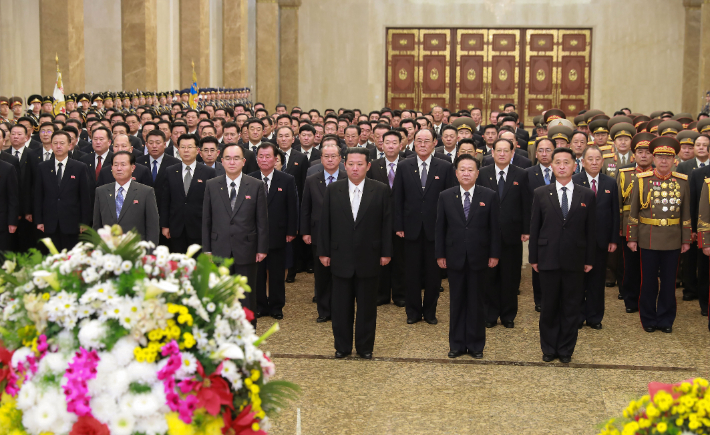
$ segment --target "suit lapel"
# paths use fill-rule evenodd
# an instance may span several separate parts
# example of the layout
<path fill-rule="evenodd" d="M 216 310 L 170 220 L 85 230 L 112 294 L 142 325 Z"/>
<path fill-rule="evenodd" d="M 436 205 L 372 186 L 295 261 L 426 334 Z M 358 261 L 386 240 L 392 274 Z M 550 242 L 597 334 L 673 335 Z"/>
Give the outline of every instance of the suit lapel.
<path fill-rule="evenodd" d="M 325 175 L 324 171 L 319 171 L 321 172 L 316 173 L 316 179 L 318 180 L 318 184 L 317 184 L 319 192 L 320 192 L 321 198 L 324 197 L 326 188 Z"/>
<path fill-rule="evenodd" d="M 466 223 L 468 224 L 471 220 L 474 213 L 474 207 L 479 207 L 474 205 L 475 203 L 476 205 L 476 199 L 481 196 L 480 189 L 475 189 L 474 187 L 474 191 L 472 196 L 471 194 L 471 206 L 470 206 L 468 218 L 465 219 Z M 462 215 L 463 213 L 463 204 L 461 207 Z"/>
<path fill-rule="evenodd" d="M 63 171 L 62 178 L 59 184 L 59 192 L 61 196 L 61 194 L 66 186 L 68 182 L 66 180 L 71 177 L 70 165 L 69 163 L 70 159 L 67 158 L 63 166 L 64 166 Z M 54 161 L 54 157 L 50 160 Z"/>
<path fill-rule="evenodd" d="M 513 184 L 513 179 L 514 177 L 511 172 L 512 162 L 508 167 L 508 171 L 506 179 L 504 185 L 504 191 L 502 196 L 500 199 L 501 202 L 505 199 Z"/>
<path fill-rule="evenodd" d="M 276 178 L 277 178 L 276 173 L 277 171 L 274 169 L 273 173 L 272 171 L 272 176 L 270 181 L 269 192 L 267 192 L 267 204 L 269 204 L 270 205 L 273 199 L 276 195 L 274 193 L 278 191 L 278 187 L 275 182 Z M 259 173 L 260 177 L 259 179 L 263 182 L 263 173 L 262 175 L 261 172 Z"/>
<path fill-rule="evenodd" d="M 132 182 L 126 194 L 122 208 L 117 220 L 117 222 L 120 222 L 127 212 L 127 209 L 132 205 L 137 193 L 138 189 Z"/>
<path fill-rule="evenodd" d="M 218 183 L 220 188 L 219 194 L 222 199 L 228 213 L 231 217 L 232 212 L 228 189 L 231 188 L 226 185 L 226 180 L 225 176 L 222 176 Z"/>
<path fill-rule="evenodd" d="M 563 223 L 565 220 L 562 214 L 560 201 L 557 193 L 555 184 L 551 183 L 551 184 L 547 186 L 548 190 L 548 196 L 552 207 L 556 212 Z M 569 217 L 569 212 L 568 215 Z"/>
<path fill-rule="evenodd" d="M 434 158 L 432 153 L 431 163 L 430 161 L 429 168 L 426 170 L 428 171 L 425 190 L 424 188 L 423 190 L 423 194 L 427 194 L 426 193 L 436 177 L 435 172 L 436 174 L 436 168 L 438 167 L 438 163 L 437 160 L 439 159 Z"/>
<path fill-rule="evenodd" d="M 112 212 L 110 213 L 111 217 L 111 221 L 107 223 L 116 224 L 118 220 L 116 213 L 115 204 L 115 199 L 114 194 L 116 185 L 115 181 L 105 185 L 96 189 L 105 189 L 105 195 L 109 198 L 108 200 L 109 204 L 113 204 L 113 206 L 109 205 L 109 207 Z M 125 199 L 124 202 L 125 204 Z"/>
<path fill-rule="evenodd" d="M 350 201 L 349 192 L 349 183 L 344 183 L 339 187 L 341 202 L 341 208 L 345 214 L 349 217 L 349 221 L 354 227 L 355 220 L 352 213 L 352 206 Z M 361 199 L 361 206 L 362 204 L 362 197 Z"/>
<path fill-rule="evenodd" d="M 366 211 L 372 201 L 374 189 L 374 184 L 371 182 L 367 182 L 367 180 L 363 180 L 363 191 L 360 203 L 358 210 L 357 220 L 354 222 L 356 227 L 360 221 L 361 222 Z"/>
<path fill-rule="evenodd" d="M 239 209 L 245 198 L 245 193 L 250 184 L 246 177 L 242 176 L 242 178 L 236 198 L 235 203 L 234 209 L 231 214 L 232 218 L 236 214 Z"/>
<path fill-rule="evenodd" d="M 581 190 L 579 189 L 574 189 L 572 196 L 572 199 L 569 211 L 568 210 L 567 220 L 570 220 L 572 215 L 581 207 Z"/>

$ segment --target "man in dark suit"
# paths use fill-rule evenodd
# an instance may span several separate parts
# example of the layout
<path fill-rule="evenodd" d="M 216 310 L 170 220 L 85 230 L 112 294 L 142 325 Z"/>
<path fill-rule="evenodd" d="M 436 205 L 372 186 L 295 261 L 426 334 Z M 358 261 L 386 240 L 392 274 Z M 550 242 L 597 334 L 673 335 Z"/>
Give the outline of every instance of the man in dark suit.
<path fill-rule="evenodd" d="M 324 169 L 318 173 L 308 176 L 304 187 L 303 200 L 301 205 L 300 230 L 304 243 L 311 246 L 314 259 L 315 296 L 318 314 L 317 323 L 322 323 L 331 319 L 332 278 L 330 268 L 323 265 L 318 259 L 318 251 L 321 217 L 323 200 L 327 186 L 336 181 L 347 178 L 346 172 L 341 167 L 340 147 L 336 136 L 330 136 L 323 139 L 321 143 L 321 157 Z"/>
<path fill-rule="evenodd" d="M 455 358 L 469 352 L 476 359 L 482 358 L 485 341 L 484 299 L 483 294 L 487 268 L 497 267 L 501 252 L 501 232 L 499 226 L 499 204 L 498 197 L 494 191 L 476 184 L 478 176 L 478 161 L 469 154 L 463 154 L 455 160 L 456 174 L 460 186 L 447 189 L 440 194 L 437 209 L 435 253 L 439 267 L 448 271 L 451 299 L 450 307 L 451 317 L 449 335 L 450 350 L 448 357 Z"/>
<path fill-rule="evenodd" d="M 157 203 L 162 204 L 163 183 L 167 177 L 167 169 L 172 166 L 180 163 L 180 160 L 165 154 L 165 136 L 163 132 L 159 130 L 153 130 L 148 133 L 146 143 L 148 154 L 137 159 L 137 163 L 142 165 L 148 168 L 151 174 L 151 182 L 150 186 L 154 188 Z M 165 243 L 167 246 L 167 239 L 163 240 L 161 236 L 161 244 Z"/>
<path fill-rule="evenodd" d="M 304 154 L 291 148 L 294 141 L 293 129 L 284 126 L 278 128 L 275 133 L 276 141 L 280 150 L 285 154 L 286 162 L 282 169 L 282 171 L 293 176 L 296 184 L 299 204 L 303 196 L 303 189 L 308 169 L 310 165 L 308 160 Z M 306 267 L 306 259 L 310 257 L 310 253 L 301 239 L 296 239 L 292 244 L 294 262 L 292 267 L 288 269 L 288 273 L 286 278 L 286 282 L 290 283 L 294 282 L 297 272 L 304 271 Z"/>
<path fill-rule="evenodd" d="M 130 142 L 128 134 L 119 134 L 113 137 L 113 152 L 114 154 L 120 151 L 127 151 L 135 156 L 134 150 Z M 150 172 L 147 167 L 137 164 L 132 172 L 132 179 L 146 186 L 150 186 L 152 180 Z M 97 187 L 116 182 L 113 173 L 113 165 L 104 165 L 101 170 L 98 178 L 96 182 Z"/>
<path fill-rule="evenodd" d="M 693 170 L 689 178 L 691 202 L 690 204 L 691 210 L 691 218 L 692 230 L 694 234 L 698 234 L 698 225 L 699 205 L 702 189 L 706 179 L 710 177 L 710 162 L 700 162 L 706 165 Z M 710 281 L 710 264 L 709 257 L 698 251 L 697 256 L 698 300 L 700 307 L 701 315 L 708 316 L 708 304 Z M 710 136 L 703 134 L 695 139 L 696 156 L 699 147 L 705 147 L 706 149 L 710 147 Z"/>
<path fill-rule="evenodd" d="M 397 307 L 404 307 L 406 298 L 404 278 L 405 277 L 404 240 L 392 231 L 392 242 L 393 246 L 392 259 L 388 265 L 382 267 L 379 284 L 378 305 L 389 304 L 392 300 Z M 385 153 L 384 158 L 373 161 L 367 177 L 387 185 L 391 192 L 392 207 L 394 208 L 394 199 L 393 188 L 398 164 L 402 159 L 400 148 L 400 135 L 395 131 L 387 131 L 381 139 L 383 143 L 382 147 Z"/>
<path fill-rule="evenodd" d="M 583 299 L 581 324 L 586 320 L 587 325 L 594 329 L 601 329 L 605 306 L 605 289 L 606 267 L 608 254 L 616 251 L 619 241 L 620 213 L 619 209 L 618 188 L 615 179 L 600 173 L 603 163 L 602 151 L 596 146 L 587 146 L 582 155 L 583 171 L 573 176 L 573 183 L 589 188 L 596 194 L 596 252 L 592 270 L 585 275 L 584 287 L 585 291 Z"/>
<path fill-rule="evenodd" d="M 580 314 L 584 292 L 584 274 L 592 270 L 596 249 L 596 199 L 591 189 L 573 183 L 572 178 L 575 168 L 575 155 L 570 148 L 558 148 L 553 152 L 552 163 L 556 182 L 535 190 L 531 212 L 529 258 L 532 267 L 539 272 L 542 295 L 542 308 L 539 325 L 543 361 L 550 362 L 559 357 L 561 363 L 569 363 L 576 344 Z"/>
<path fill-rule="evenodd" d="M 95 188 L 102 168 L 105 166 L 111 167 L 113 153 L 110 149 L 112 134 L 106 127 L 100 126 L 95 129 L 92 133 L 92 147 L 93 151 L 84 156 L 81 161 L 88 167 L 90 186 L 92 193 Z M 93 193 L 92 195 L 92 206 L 93 204 Z"/>
<path fill-rule="evenodd" d="M 15 233 L 17 229 L 19 212 L 19 190 L 17 173 L 13 165 L 0 160 L 0 260 L 4 261 L 4 252 L 12 250 L 12 241 L 10 235 Z"/>
<path fill-rule="evenodd" d="M 269 230 L 267 198 L 262 182 L 242 173 L 244 162 L 243 149 L 237 144 L 226 144 L 222 152 L 223 156 L 222 161 L 226 173 L 225 177 L 217 177 L 207 182 L 203 204 L 202 236 L 203 252 L 224 258 L 234 258 L 231 273 L 247 277 L 247 283 L 252 289 L 256 289 L 257 264 L 266 258 L 269 246 Z M 256 310 L 256 290 L 245 294 L 242 305 L 251 310 Z M 256 317 L 251 323 L 256 327 Z"/>
<path fill-rule="evenodd" d="M 3 152 L 12 156 L 17 160 L 19 167 L 18 177 L 19 195 L 19 215 L 18 229 L 16 232 L 17 249 L 21 252 L 25 252 L 29 249 L 36 246 L 37 239 L 36 226 L 33 222 L 33 204 L 35 172 L 32 165 L 30 151 L 26 144 L 28 138 L 31 133 L 23 124 L 16 124 L 11 128 L 10 137 L 10 141 L 11 147 Z"/>
<path fill-rule="evenodd" d="M 546 138 L 542 138 L 537 141 L 536 150 L 536 165 L 526 169 L 528 177 L 528 186 L 530 198 L 533 198 L 535 190 L 539 187 L 555 183 L 555 177 L 551 166 L 552 158 L 552 154 L 555 148 L 555 143 Z M 537 312 L 541 312 L 541 301 L 542 299 L 540 287 L 539 273 L 533 269 L 532 272 L 532 281 L 535 309 Z"/>
<path fill-rule="evenodd" d="M 244 156 L 246 161 L 243 172 L 248 174 L 258 170 L 258 165 L 256 161 L 256 153 L 252 150 L 255 150 L 261 142 L 259 141 L 254 144 L 250 143 L 246 145 L 240 145 L 244 150 Z M 224 125 L 223 132 L 223 143 L 220 148 L 222 148 L 228 144 L 237 144 L 239 138 L 237 125 L 233 122 L 229 122 Z M 258 129 L 261 124 L 261 120 L 256 120 L 256 123 L 251 122 L 251 129 L 260 131 L 257 133 L 249 132 L 251 133 L 261 135 L 261 130 Z"/>
<path fill-rule="evenodd" d="M 424 318 L 427 323 L 437 324 L 436 309 L 441 283 L 441 277 L 434 253 L 434 244 L 436 213 L 436 206 L 440 192 L 457 184 L 455 178 L 452 164 L 445 160 L 432 158 L 435 142 L 434 133 L 428 129 L 423 129 L 415 133 L 415 151 L 418 156 L 402 160 L 398 164 L 393 188 L 395 199 L 394 228 L 398 236 L 405 239 L 405 283 L 407 323 L 414 324 Z M 424 288 L 424 299 L 422 304 L 421 289 Z"/>
<path fill-rule="evenodd" d="M 528 174 L 522 169 L 509 163 L 514 153 L 515 144 L 507 139 L 498 139 L 494 144 L 493 156 L 495 160 L 495 164 L 481 168 L 477 184 L 498 193 L 499 215 L 499 228 L 501 232 L 502 245 L 498 264 L 489 271 L 487 275 L 485 298 L 486 312 L 486 327 L 494 327 L 500 317 L 501 324 L 507 328 L 513 328 L 518 309 L 518 294 L 520 287 L 522 263 L 523 245 L 529 238 L 531 196 L 528 187 Z"/>
<path fill-rule="evenodd" d="M 214 169 L 215 173 L 215 176 L 223 176 L 225 173 L 224 168 L 219 160 L 220 150 L 220 144 L 216 138 L 206 137 L 200 141 L 200 155 L 202 156 L 203 164 L 209 168 Z"/>
<path fill-rule="evenodd" d="M 377 291 L 380 267 L 388 264 L 392 254 L 391 234 L 392 230 L 391 203 L 390 193 L 386 185 L 373 180 L 365 180 L 369 166 L 369 151 L 365 148 L 350 148 L 346 155 L 346 169 L 348 173 L 348 180 L 337 181 L 326 188 L 321 221 L 320 238 L 318 249 L 319 259 L 324 266 L 331 267 L 333 282 L 332 304 L 333 332 L 337 359 L 345 357 L 352 353 L 353 333 L 353 323 L 355 319 L 354 304 L 357 300 L 357 316 L 355 334 L 355 345 L 358 356 L 371 360 L 375 339 L 377 310 Z"/>
<path fill-rule="evenodd" d="M 158 210 L 153 189 L 133 180 L 133 170 L 135 166 L 135 155 L 127 151 L 117 151 L 114 156 L 111 167 L 113 172 L 114 182 L 96 188 L 93 216 L 93 228 L 98 230 L 106 225 L 120 225 L 124 233 L 133 230 L 137 232 L 143 240 L 158 244 L 159 226 Z M 130 144 L 127 136 L 125 141 Z"/>
<path fill-rule="evenodd" d="M 442 146 L 435 149 L 435 153 L 446 158 L 447 158 L 452 164 L 458 153 L 457 138 L 458 134 L 456 128 L 450 125 L 444 125 L 440 131 L 440 139 L 443 144 Z"/>
<path fill-rule="evenodd" d="M 284 172 L 275 170 L 277 146 L 269 142 L 262 142 L 257 151 L 257 160 L 261 170 L 248 175 L 263 182 L 267 198 L 269 231 L 269 251 L 266 259 L 259 264 L 256 283 L 257 303 L 256 316 L 269 315 L 278 320 L 283 319 L 283 308 L 285 304 L 285 286 L 283 278 L 286 268 L 286 254 L 287 244 L 296 237 L 298 220 L 298 201 L 295 182 L 293 176 Z M 266 287 L 268 277 L 269 287 L 268 298 Z"/>
<path fill-rule="evenodd" d="M 40 138 L 42 145 L 40 149 L 29 150 L 31 158 L 31 162 L 33 165 L 33 169 L 36 173 L 36 168 L 40 162 L 49 160 L 53 156 L 51 140 L 52 135 L 56 129 L 55 125 L 50 122 L 45 122 L 40 127 Z"/>
<path fill-rule="evenodd" d="M 71 138 L 67 132 L 57 130 L 52 137 L 52 145 L 54 158 L 39 164 L 35 182 L 34 206 L 33 221 L 39 231 L 43 233 L 45 237 L 50 237 L 56 248 L 60 251 L 64 249 L 71 250 L 77 242 L 81 224 L 89 225 L 91 221 L 91 202 L 90 177 L 84 164 L 68 158 Z"/>
<path fill-rule="evenodd" d="M 162 186 L 161 202 L 159 206 L 160 212 L 160 223 L 162 235 L 169 240 L 171 252 L 185 253 L 192 244 L 202 245 L 202 205 L 206 182 L 216 176 L 215 170 L 197 162 L 196 158 L 200 144 L 200 140 L 197 135 L 183 134 L 178 140 L 179 152 L 182 158 L 182 162 L 167 168 L 166 178 Z M 216 141 L 216 137 L 211 139 Z"/>
<path fill-rule="evenodd" d="M 72 142 L 70 146 L 71 150 L 68 155 L 72 159 L 80 161 L 87 154 L 81 151 L 78 145 L 78 136 L 79 132 L 77 128 L 72 125 L 67 125 L 63 127 L 63 130 L 68 132 L 72 138 Z"/>
<path fill-rule="evenodd" d="M 314 143 L 316 131 L 312 125 L 308 124 L 305 124 L 300 127 L 299 131 L 299 135 L 301 146 L 300 152 L 305 155 L 309 163 L 321 159 L 321 150 L 314 148 Z"/>

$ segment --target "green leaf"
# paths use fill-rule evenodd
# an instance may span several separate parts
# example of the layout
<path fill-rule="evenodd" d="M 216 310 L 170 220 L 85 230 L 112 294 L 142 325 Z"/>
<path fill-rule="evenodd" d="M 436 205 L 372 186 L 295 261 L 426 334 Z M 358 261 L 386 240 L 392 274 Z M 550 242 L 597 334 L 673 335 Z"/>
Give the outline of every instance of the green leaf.
<path fill-rule="evenodd" d="M 300 394 L 301 390 L 299 386 L 290 382 L 282 380 L 274 380 L 261 385 L 259 396 L 262 401 L 262 408 L 270 418 L 276 416 L 282 410 L 288 407 L 290 403 L 297 400 Z"/>

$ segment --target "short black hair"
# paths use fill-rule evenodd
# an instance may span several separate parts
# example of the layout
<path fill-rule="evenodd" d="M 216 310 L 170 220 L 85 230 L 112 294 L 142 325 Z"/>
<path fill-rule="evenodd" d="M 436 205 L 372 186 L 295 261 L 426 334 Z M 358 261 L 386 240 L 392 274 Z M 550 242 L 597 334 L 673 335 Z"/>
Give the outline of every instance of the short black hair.
<path fill-rule="evenodd" d="M 69 125 L 65 125 L 63 128 L 63 130 L 74 134 L 77 138 L 79 135 L 79 131 L 73 126 Z"/>
<path fill-rule="evenodd" d="M 271 149 L 275 157 L 277 155 L 279 148 L 274 144 L 270 142 L 261 142 L 261 143 L 257 148 L 256 154 L 257 152 L 257 155 L 259 151 L 263 149 Z"/>
<path fill-rule="evenodd" d="M 27 132 L 27 127 L 23 124 L 16 123 L 12 128 L 17 128 L 15 127 L 22 128 L 25 133 L 26 136 Z"/>
<path fill-rule="evenodd" d="M 359 126 L 354 124 L 350 124 L 345 127 L 343 132 L 346 133 L 348 129 L 354 129 L 357 131 L 357 135 L 360 136 L 361 132 L 361 130 Z M 345 121 L 344 119 L 343 121 Z"/>
<path fill-rule="evenodd" d="M 554 161 L 555 156 L 558 154 L 562 153 L 566 153 L 570 155 L 572 160 L 576 160 L 576 157 L 574 153 L 571 148 L 563 147 L 559 147 L 555 148 L 552 154 L 552 158 Z"/>
<path fill-rule="evenodd" d="M 201 150 L 205 144 L 210 143 L 214 144 L 219 150 L 219 140 L 216 138 L 212 136 L 207 136 L 199 140 L 198 146 L 199 146 Z"/>
<path fill-rule="evenodd" d="M 455 169 L 458 169 L 459 163 L 464 160 L 470 160 L 474 162 L 475 162 L 476 168 L 478 170 L 480 169 L 480 165 L 478 161 L 474 157 L 474 156 L 470 154 L 464 153 L 456 157 L 453 164 Z"/>
<path fill-rule="evenodd" d="M 314 136 L 316 133 L 315 129 L 312 125 L 308 124 L 305 124 L 301 126 L 299 130 L 299 134 L 304 132 L 305 131 L 311 132 Z"/>
<path fill-rule="evenodd" d="M 494 124 L 489 124 L 485 126 L 482 130 L 485 135 L 486 130 L 491 129 L 497 130 L 496 131 L 497 134 L 498 132 L 498 127 Z"/>
<path fill-rule="evenodd" d="M 66 137 L 68 142 L 70 143 L 71 141 L 71 137 L 68 132 L 67 132 L 63 130 L 56 130 L 52 135 L 52 140 L 57 136 L 64 136 Z"/>
<path fill-rule="evenodd" d="M 510 149 L 512 152 L 515 148 L 515 146 L 511 140 L 503 138 L 498 138 L 493 144 L 493 149 L 495 149 L 497 144 L 497 143 L 502 142 L 502 141 L 507 143 L 510 147 Z"/>
<path fill-rule="evenodd" d="M 449 124 L 445 124 L 440 130 L 440 136 L 443 135 L 444 132 L 448 130 L 453 130 L 456 134 L 458 133 L 457 129 L 453 126 Z"/>
<path fill-rule="evenodd" d="M 389 130 L 383 134 L 382 139 L 384 141 L 386 137 L 391 136 L 395 136 L 397 139 L 397 143 L 401 142 L 401 136 L 399 132 L 394 130 Z"/>
<path fill-rule="evenodd" d="M 224 156 L 225 152 L 226 154 L 227 149 L 231 147 L 235 147 L 240 150 L 242 155 L 242 159 L 244 159 L 244 149 L 239 145 L 235 143 L 228 143 L 227 145 L 226 143 L 222 149 L 221 156 L 223 160 Z"/>
<path fill-rule="evenodd" d="M 92 139 L 96 132 L 101 131 L 105 131 L 107 134 L 107 138 L 110 140 L 112 140 L 112 132 L 106 127 L 102 125 L 92 130 L 91 135 Z"/>
<path fill-rule="evenodd" d="M 348 155 L 353 154 L 360 154 L 366 156 L 366 162 L 369 163 L 370 161 L 370 150 L 366 148 L 362 147 L 350 147 L 346 149 L 345 158 L 345 162 L 347 162 Z"/>
<path fill-rule="evenodd" d="M 264 125 L 260 118 L 250 118 L 243 124 L 246 125 L 248 129 L 248 127 L 253 124 L 259 124 L 262 128 L 263 130 L 264 126 Z"/>
<path fill-rule="evenodd" d="M 116 157 L 121 155 L 125 155 L 129 156 L 129 162 L 131 165 L 135 165 L 136 161 L 135 155 L 133 153 L 126 151 L 119 151 L 114 153 L 113 160 L 114 162 Z"/>
<path fill-rule="evenodd" d="M 180 135 L 177 141 L 177 146 L 179 147 L 181 142 L 184 140 L 194 140 L 195 144 L 195 145 L 199 147 L 200 143 L 200 138 L 196 134 L 192 134 L 186 133 L 187 134 Z"/>
<path fill-rule="evenodd" d="M 40 128 L 40 129 L 46 126 L 50 126 L 54 129 L 52 130 L 57 130 L 57 129 L 54 123 L 50 122 L 44 122 L 39 126 Z"/>
<path fill-rule="evenodd" d="M 112 129 L 118 126 L 121 127 L 121 126 L 124 127 L 127 133 L 130 132 L 130 128 L 127 123 L 126 123 L 122 121 L 120 122 L 116 122 L 112 127 Z"/>
<path fill-rule="evenodd" d="M 150 137 L 153 136 L 157 136 L 161 137 L 164 142 L 166 139 L 165 134 L 160 130 L 156 128 L 156 129 L 149 131 L 146 137 L 146 143 Z"/>

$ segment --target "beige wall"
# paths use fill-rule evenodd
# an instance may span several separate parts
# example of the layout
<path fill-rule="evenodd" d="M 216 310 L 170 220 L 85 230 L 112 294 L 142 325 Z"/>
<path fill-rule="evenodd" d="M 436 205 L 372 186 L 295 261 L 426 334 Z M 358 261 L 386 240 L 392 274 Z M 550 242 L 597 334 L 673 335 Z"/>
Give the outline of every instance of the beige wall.
<path fill-rule="evenodd" d="M 303 108 L 356 107 L 366 111 L 381 108 L 385 103 L 385 28 L 398 26 L 435 27 L 593 27 L 591 105 L 609 113 L 626 105 L 635 111 L 647 113 L 657 109 L 680 111 L 684 32 L 684 9 L 681 0 L 449 0 L 404 0 L 394 1 L 372 0 L 303 0 L 299 16 L 299 64 L 300 70 L 299 103 Z"/>
<path fill-rule="evenodd" d="M 157 89 L 160 91 L 171 91 L 179 88 L 179 45 L 180 41 L 179 36 L 179 0 L 157 0 L 157 54 L 158 61 L 157 68 Z"/>
<path fill-rule="evenodd" d="M 85 59 L 85 91 L 90 92 L 117 91 L 122 89 L 121 20 L 121 2 L 116 0 L 93 0 L 84 2 L 84 35 Z"/>
<path fill-rule="evenodd" d="M 14 95 L 22 98 L 24 103 L 30 94 L 39 92 L 41 87 L 40 51 L 39 46 L 39 0 L 0 0 L 0 54 L 0 95 L 10 97 Z"/>

